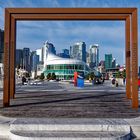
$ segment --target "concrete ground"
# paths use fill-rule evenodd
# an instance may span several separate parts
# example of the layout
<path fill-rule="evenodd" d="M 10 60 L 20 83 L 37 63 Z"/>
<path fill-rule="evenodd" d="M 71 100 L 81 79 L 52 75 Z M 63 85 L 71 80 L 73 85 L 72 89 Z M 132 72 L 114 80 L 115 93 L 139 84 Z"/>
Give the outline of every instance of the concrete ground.
<path fill-rule="evenodd" d="M 81 119 L 85 119 L 90 119 L 93 121 L 97 119 L 101 121 L 106 120 L 112 124 L 111 120 L 114 119 L 120 123 L 121 120 L 127 122 L 128 125 L 130 125 L 135 136 L 139 139 L 140 135 L 140 112 L 138 108 L 138 110 L 132 109 L 131 105 L 131 101 L 126 99 L 125 91 L 125 87 L 112 87 L 110 81 L 106 81 L 104 85 L 98 85 L 94 86 L 90 83 L 86 83 L 84 88 L 79 88 L 75 87 L 71 84 L 68 83 L 46 82 L 34 85 L 27 85 L 21 86 L 19 83 L 16 87 L 16 98 L 13 100 L 11 100 L 11 106 L 6 108 L 2 108 L 2 88 L 0 91 L 0 139 L 9 139 L 10 131 L 10 125 L 14 122 L 19 119 L 24 118 L 25 122 L 32 118 L 37 120 L 46 118 L 47 119 L 61 119 L 65 119 L 69 118 L 74 119 L 74 121 Z"/>
<path fill-rule="evenodd" d="M 26 85 L 22 86 L 18 85 L 17 87 L 16 94 L 16 98 L 13 100 L 11 100 L 11 106 L 7 108 L 3 108 L 2 105 L 2 101 L 0 101 L 0 114 L 4 116 L 11 117 L 33 117 L 37 118 L 41 117 L 54 118 L 132 118 L 139 117 L 140 115 L 140 111 L 138 110 L 132 109 L 130 100 L 126 99 L 125 91 L 125 87 L 112 87 L 112 86 L 108 80 L 105 84 L 101 85 L 94 85 L 93 87 L 91 83 L 86 83 L 84 88 L 78 88 L 73 86 L 73 84 L 58 82 L 45 82 L 41 84 L 35 85 Z"/>

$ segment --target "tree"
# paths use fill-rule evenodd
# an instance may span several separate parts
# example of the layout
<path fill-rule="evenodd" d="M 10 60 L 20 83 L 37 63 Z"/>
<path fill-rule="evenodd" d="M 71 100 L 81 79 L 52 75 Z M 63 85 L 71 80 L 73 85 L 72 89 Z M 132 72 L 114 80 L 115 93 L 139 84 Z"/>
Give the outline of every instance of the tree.
<path fill-rule="evenodd" d="M 45 76 L 44 77 L 44 73 L 41 73 L 40 78 L 42 80 L 44 80 Z"/>
<path fill-rule="evenodd" d="M 90 75 L 89 72 L 86 76 L 86 80 L 89 80 Z"/>
<path fill-rule="evenodd" d="M 49 81 L 51 78 L 51 73 L 48 73 L 47 78 Z"/>
<path fill-rule="evenodd" d="M 118 71 L 116 75 L 116 78 L 126 78 L 126 71 L 125 68 L 122 72 Z"/>
<path fill-rule="evenodd" d="M 53 81 L 54 79 L 55 81 L 56 77 L 55 72 L 54 74 L 53 72 L 51 77 Z"/>
<path fill-rule="evenodd" d="M 92 80 L 96 77 L 95 76 L 94 72 L 91 72 L 90 75 L 91 80 Z"/>
<path fill-rule="evenodd" d="M 30 75 L 27 71 L 25 74 L 25 77 L 29 78 L 30 76 Z"/>
<path fill-rule="evenodd" d="M 120 78 L 121 76 L 121 72 L 119 70 L 116 75 L 116 78 Z"/>
<path fill-rule="evenodd" d="M 124 78 L 126 78 L 126 72 L 125 68 L 122 72 L 123 79 Z"/>

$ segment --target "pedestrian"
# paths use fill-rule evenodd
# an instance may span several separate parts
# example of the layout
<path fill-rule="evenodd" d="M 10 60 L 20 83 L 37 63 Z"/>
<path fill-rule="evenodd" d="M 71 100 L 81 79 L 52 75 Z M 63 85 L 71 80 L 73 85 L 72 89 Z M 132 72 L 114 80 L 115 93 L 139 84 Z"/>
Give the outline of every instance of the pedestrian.
<path fill-rule="evenodd" d="M 116 80 L 115 85 L 116 83 L 116 87 L 118 87 L 118 80 Z"/>
<path fill-rule="evenodd" d="M 125 87 L 125 77 L 123 77 L 123 84 Z"/>
<path fill-rule="evenodd" d="M 23 75 L 22 80 L 22 84 L 23 86 L 26 81 L 26 79 Z"/>
<path fill-rule="evenodd" d="M 92 84 L 94 87 L 94 77 L 92 80 Z"/>
<path fill-rule="evenodd" d="M 113 78 L 112 81 L 112 85 L 115 85 L 115 78 Z"/>

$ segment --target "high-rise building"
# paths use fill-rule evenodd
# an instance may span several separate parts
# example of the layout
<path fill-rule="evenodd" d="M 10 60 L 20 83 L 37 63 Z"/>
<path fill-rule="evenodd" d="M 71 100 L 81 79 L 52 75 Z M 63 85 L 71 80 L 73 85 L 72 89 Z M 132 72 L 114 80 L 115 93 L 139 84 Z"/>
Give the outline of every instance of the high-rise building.
<path fill-rule="evenodd" d="M 21 49 L 16 49 L 16 67 L 18 68 L 22 68 L 23 66 L 23 50 Z"/>
<path fill-rule="evenodd" d="M 89 54 L 89 62 L 90 60 L 89 66 L 92 68 L 97 67 L 99 63 L 99 45 L 97 44 L 93 44 L 95 45 L 90 45 Z"/>
<path fill-rule="evenodd" d="M 56 54 L 56 52 L 55 48 L 53 44 L 48 42 L 47 40 L 44 45 L 47 49 L 48 52 L 54 54 Z"/>
<path fill-rule="evenodd" d="M 70 46 L 70 57 L 76 59 L 81 60 L 85 62 L 86 62 L 86 46 L 85 42 L 79 42 L 77 43 L 76 43 L 72 46 Z"/>
<path fill-rule="evenodd" d="M 112 54 L 105 54 L 105 69 L 112 68 Z"/>
<path fill-rule="evenodd" d="M 58 53 L 57 56 L 59 56 L 63 58 L 70 58 L 69 51 L 68 49 L 64 49 L 63 48 L 62 53 Z"/>
<path fill-rule="evenodd" d="M 86 52 L 86 62 L 89 67 L 90 60 L 89 57 L 89 52 Z"/>
<path fill-rule="evenodd" d="M 44 45 L 42 49 L 42 58 L 43 62 L 45 62 L 47 57 L 48 52 L 54 54 L 56 54 L 56 52 L 55 48 L 53 44 L 48 42 L 47 40 L 44 44 Z"/>
<path fill-rule="evenodd" d="M 32 71 L 36 71 L 37 70 L 37 66 L 39 63 L 39 55 L 37 55 L 36 51 L 32 51 L 34 52 L 31 52 L 31 58 L 30 56 L 31 64 L 30 62 L 31 69 Z"/>
<path fill-rule="evenodd" d="M 30 72 L 31 71 L 30 62 L 30 49 L 28 48 L 23 48 L 23 67 L 26 71 Z"/>
<path fill-rule="evenodd" d="M 37 55 L 39 55 L 39 61 L 42 62 L 42 49 L 37 49 L 36 52 Z"/>
<path fill-rule="evenodd" d="M 4 47 L 4 31 L 0 29 L 0 63 L 4 62 L 3 61 Z"/>
<path fill-rule="evenodd" d="M 67 55 L 69 55 L 69 50 L 67 49 L 63 49 L 62 52 Z"/>
<path fill-rule="evenodd" d="M 112 68 L 116 68 L 116 59 L 114 57 L 112 60 Z"/>

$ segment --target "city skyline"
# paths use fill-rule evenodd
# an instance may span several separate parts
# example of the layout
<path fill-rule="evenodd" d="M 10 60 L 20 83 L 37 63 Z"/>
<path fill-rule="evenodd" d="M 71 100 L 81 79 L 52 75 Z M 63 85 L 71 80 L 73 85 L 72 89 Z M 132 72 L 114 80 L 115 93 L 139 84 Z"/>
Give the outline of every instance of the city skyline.
<path fill-rule="evenodd" d="M 124 22 L 120 21 L 54 21 L 22 21 L 18 21 L 17 24 L 17 48 L 21 48 L 28 47 L 32 49 L 35 48 L 40 48 L 43 44 L 44 40 L 48 40 L 53 43 L 56 48 L 57 52 L 65 48 L 68 48 L 76 42 L 82 41 L 86 42 L 87 46 L 89 46 L 93 44 L 99 44 L 100 46 L 100 59 L 104 59 L 104 52 L 107 53 L 112 53 L 115 58 L 117 59 L 120 64 L 124 64 L 125 34 L 125 29 Z M 6 0 L 4 1 L 0 1 L 0 28 L 4 29 L 4 8 L 7 7 L 63 7 L 117 7 L 135 7 L 139 8 L 140 6 L 140 1 L 136 0 L 133 0 L 133 2 L 129 0 L 118 0 L 117 2 L 113 0 L 112 1 L 106 0 L 100 0 L 100 2 L 96 1 L 98 0 L 92 1 L 88 0 L 83 2 L 82 0 L 75 1 L 73 0 L 69 1 L 59 0 L 50 1 L 52 0 L 41 0 L 43 1 L 36 0 L 36 3 L 32 0 L 24 0 L 18 1 L 14 0 L 10 1 L 11 0 Z M 140 24 L 140 15 L 138 11 L 138 27 Z M 140 59 L 140 46 L 139 48 L 139 61 Z M 138 32 L 139 33 L 140 31 L 140 27 Z M 140 37 L 139 35 L 139 39 L 140 41 Z M 140 66 L 140 61 L 139 64 Z"/>
<path fill-rule="evenodd" d="M 112 54 L 105 53 L 104 55 L 104 59 L 100 59 L 99 61 L 99 46 L 100 45 L 96 44 L 91 45 L 88 51 L 85 51 L 86 44 L 84 43 L 86 42 L 78 42 L 76 43 L 72 46 L 70 46 L 70 49 L 62 49 L 61 53 L 57 53 L 55 49 L 55 46 L 50 42 L 46 41 L 44 44 L 44 46 L 40 48 L 35 50 L 31 50 L 28 48 L 16 49 L 16 67 L 22 66 L 22 63 L 18 61 L 23 58 L 18 58 L 23 56 L 22 55 L 21 53 L 19 57 L 19 52 L 21 52 L 25 50 L 26 49 L 28 49 L 29 51 L 28 55 L 31 57 L 31 66 L 35 64 L 36 66 L 33 66 L 34 67 L 38 66 L 37 65 L 38 63 L 43 64 L 46 60 L 48 52 L 52 52 L 51 53 L 62 58 L 67 58 L 80 60 L 86 63 L 91 69 L 95 67 L 98 67 L 100 62 L 104 61 L 105 63 L 106 59 L 106 55 L 111 55 L 111 59 L 110 60 L 113 65 L 113 67 L 111 66 L 108 67 L 112 68 L 110 67 L 114 68 L 118 65 L 120 65 L 119 63 L 116 63 L 116 58 L 113 57 Z M 122 65 L 123 67 L 124 65 L 124 64 Z M 113 62 L 114 59 L 114 64 Z M 37 62 L 32 62 L 35 61 Z M 91 50 L 92 49 L 94 50 Z M 82 57 L 79 57 L 80 56 Z"/>
<path fill-rule="evenodd" d="M 21 48 L 29 46 L 32 51 L 32 48 L 38 48 L 43 45 L 44 41 L 45 40 L 49 40 L 48 41 L 53 43 L 56 48 L 57 52 L 60 52 L 62 49 L 67 48 L 67 49 L 75 43 L 78 42 L 85 42 L 88 51 L 89 46 L 95 44 L 100 44 L 100 59 L 104 59 L 104 53 L 110 53 L 114 54 L 114 57 L 118 60 L 120 64 L 124 64 L 125 63 L 123 54 L 125 47 L 125 33 L 124 22 L 116 21 L 111 21 L 113 22 L 107 21 L 102 22 L 100 21 L 49 21 L 37 21 L 35 22 L 39 24 L 34 26 L 34 21 L 30 21 L 26 22 L 26 24 L 30 23 L 30 27 L 28 24 L 28 33 L 27 31 L 25 25 L 24 27 L 25 21 L 21 22 L 21 21 L 17 23 L 17 48 Z M 103 24 L 107 24 L 104 27 L 103 26 L 102 28 Z M 120 34 L 122 31 L 122 34 L 118 35 L 118 31 Z M 28 36 L 25 38 L 23 37 Z M 112 28 L 109 27 L 112 26 Z M 42 25 L 41 27 L 39 26 Z"/>

